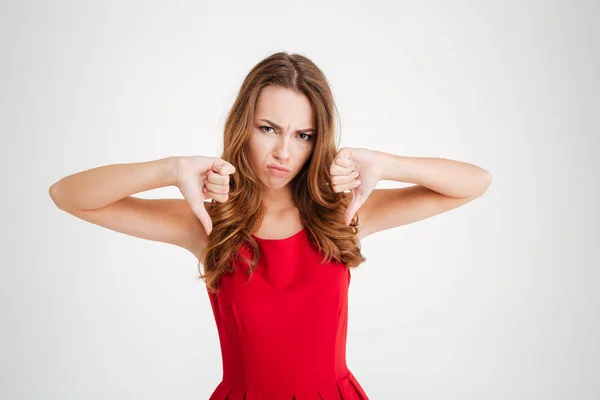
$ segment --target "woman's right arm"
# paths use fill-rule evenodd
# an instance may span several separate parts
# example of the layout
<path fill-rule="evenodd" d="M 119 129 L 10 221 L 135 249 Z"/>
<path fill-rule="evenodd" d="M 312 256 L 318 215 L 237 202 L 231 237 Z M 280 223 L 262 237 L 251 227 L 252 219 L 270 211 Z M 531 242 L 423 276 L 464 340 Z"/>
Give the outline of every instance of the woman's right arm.
<path fill-rule="evenodd" d="M 178 157 L 168 157 L 162 159 L 143 162 L 106 165 L 80 172 L 64 177 L 50 187 L 50 196 L 57 206 L 64 210 L 95 210 L 101 208 L 130 195 L 161 187 L 176 185 Z"/>
<path fill-rule="evenodd" d="M 48 192 L 57 207 L 79 218 L 103 227 L 125 234 L 145 239 L 173 244 L 185 248 L 200 259 L 200 254 L 208 239 L 206 232 L 190 205 L 185 199 L 145 199 L 131 196 L 137 193 L 161 187 L 177 185 L 180 157 L 169 157 L 161 159 L 143 162 L 105 165 L 66 176 L 52 185 Z"/>

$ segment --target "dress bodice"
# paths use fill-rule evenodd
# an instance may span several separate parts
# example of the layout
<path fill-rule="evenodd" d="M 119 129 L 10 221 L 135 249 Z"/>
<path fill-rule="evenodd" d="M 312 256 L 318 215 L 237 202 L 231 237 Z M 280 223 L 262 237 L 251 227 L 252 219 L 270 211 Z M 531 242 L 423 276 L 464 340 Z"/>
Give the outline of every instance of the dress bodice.
<path fill-rule="evenodd" d="M 251 275 L 246 273 L 250 266 L 241 260 L 235 260 L 235 272 L 221 276 L 219 292 L 215 294 L 208 292 L 220 340 L 223 369 L 223 376 L 209 400 L 302 399 L 347 399 L 364 400 L 368 397 L 346 365 L 346 345 L 348 310 L 348 291 L 351 277 L 349 268 L 340 262 L 322 262 L 323 256 L 309 239 L 309 232 L 305 228 L 285 239 L 265 239 L 252 235 L 259 246 L 258 265 Z M 244 257 L 253 259 L 252 248 L 245 244 L 239 250 Z"/>

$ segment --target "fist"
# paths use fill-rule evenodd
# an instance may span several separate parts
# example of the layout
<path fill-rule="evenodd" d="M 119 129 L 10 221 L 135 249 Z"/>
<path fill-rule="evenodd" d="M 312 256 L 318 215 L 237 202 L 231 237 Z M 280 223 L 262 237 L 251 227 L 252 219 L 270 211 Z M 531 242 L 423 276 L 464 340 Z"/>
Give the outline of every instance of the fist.
<path fill-rule="evenodd" d="M 220 158 L 200 156 L 193 156 L 189 157 L 183 157 L 178 160 L 176 184 L 182 194 L 202 224 L 208 236 L 212 230 L 212 221 L 204 205 L 204 201 L 208 199 L 214 199 L 222 204 L 228 199 L 229 187 L 229 176 L 235 172 L 235 167 L 228 162 Z"/>
<path fill-rule="evenodd" d="M 344 147 L 337 152 L 329 171 L 332 184 L 332 189 L 336 192 L 344 192 L 349 189 L 353 195 L 352 200 L 345 212 L 344 217 L 344 222 L 347 227 L 354 216 L 370 195 L 381 177 L 379 157 L 379 152 L 363 148 L 356 148 Z"/>

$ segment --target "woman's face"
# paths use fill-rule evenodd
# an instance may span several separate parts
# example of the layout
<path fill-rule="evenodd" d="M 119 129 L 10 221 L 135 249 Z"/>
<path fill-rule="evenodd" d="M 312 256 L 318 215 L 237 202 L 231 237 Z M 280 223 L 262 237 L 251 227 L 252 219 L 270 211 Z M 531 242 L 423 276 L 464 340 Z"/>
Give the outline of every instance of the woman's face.
<path fill-rule="evenodd" d="M 267 86 L 261 91 L 256 105 L 254 125 L 248 143 L 252 167 L 262 184 L 273 189 L 282 188 L 294 178 L 304 165 L 312 153 L 315 141 L 315 129 L 311 104 L 305 95 L 298 94 L 290 90 L 272 86 Z M 281 172 L 268 167 L 272 164 L 285 168 L 290 172 Z"/>

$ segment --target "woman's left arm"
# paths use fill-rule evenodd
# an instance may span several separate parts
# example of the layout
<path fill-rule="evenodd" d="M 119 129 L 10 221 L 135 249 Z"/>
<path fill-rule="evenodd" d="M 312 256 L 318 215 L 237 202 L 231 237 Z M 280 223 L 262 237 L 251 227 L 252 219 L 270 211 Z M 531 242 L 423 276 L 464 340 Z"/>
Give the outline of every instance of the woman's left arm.
<path fill-rule="evenodd" d="M 407 157 L 361 148 L 343 148 L 338 153 L 330 170 L 334 191 L 352 190 L 353 198 L 345 213 L 345 222 L 348 226 L 353 216 L 358 212 L 361 237 L 383 230 L 415 222 L 445 212 L 463 205 L 484 194 L 490 185 L 492 178 L 491 174 L 482 168 L 472 164 L 443 158 L 417 157 Z M 388 189 L 374 189 L 379 180 L 390 180 L 415 184 L 409 187 Z"/>
<path fill-rule="evenodd" d="M 444 158 L 412 157 L 401 156 L 383 152 L 377 152 L 377 168 L 380 172 L 380 180 L 388 180 L 411 183 L 423 186 L 445 196 L 456 198 L 478 197 L 485 193 L 491 182 L 492 178 L 490 173 L 481 167 L 468 163 Z"/>

